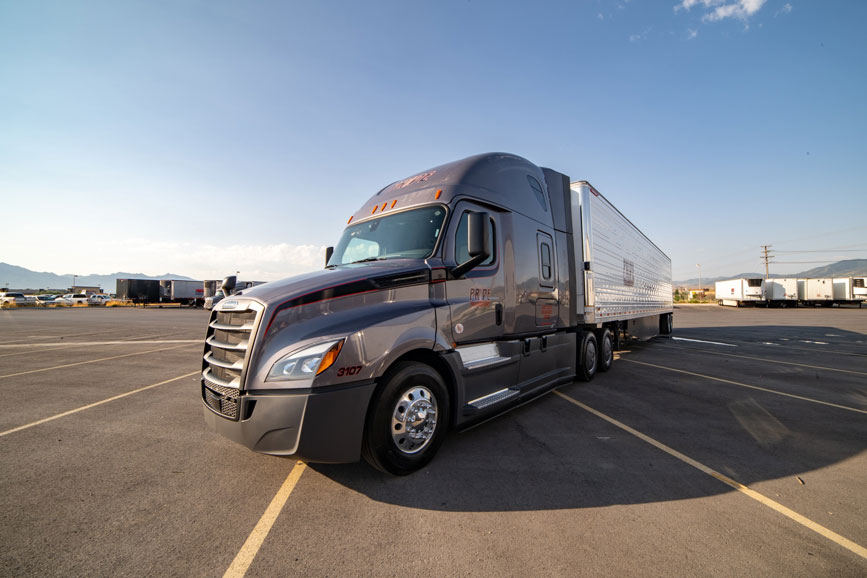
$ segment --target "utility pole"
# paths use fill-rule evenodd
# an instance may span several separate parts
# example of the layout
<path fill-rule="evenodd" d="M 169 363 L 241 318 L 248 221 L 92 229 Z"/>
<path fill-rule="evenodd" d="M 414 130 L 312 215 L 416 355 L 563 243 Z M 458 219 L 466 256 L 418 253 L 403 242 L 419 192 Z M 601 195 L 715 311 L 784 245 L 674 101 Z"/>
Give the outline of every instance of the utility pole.
<path fill-rule="evenodd" d="M 697 268 L 698 268 L 699 280 L 699 292 L 702 296 L 703 294 L 702 278 L 701 273 L 701 266 L 700 264 L 696 264 Z"/>
<path fill-rule="evenodd" d="M 769 264 L 774 255 L 770 251 L 772 245 L 761 245 L 762 249 L 763 249 L 762 253 L 761 258 L 765 265 L 766 272 L 765 279 L 767 280 L 769 277 Z"/>

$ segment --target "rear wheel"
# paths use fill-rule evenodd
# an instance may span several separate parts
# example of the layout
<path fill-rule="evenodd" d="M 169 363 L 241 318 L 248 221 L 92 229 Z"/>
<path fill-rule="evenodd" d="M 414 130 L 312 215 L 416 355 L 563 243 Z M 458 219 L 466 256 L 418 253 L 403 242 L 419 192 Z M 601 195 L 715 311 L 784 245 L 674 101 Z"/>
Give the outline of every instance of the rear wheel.
<path fill-rule="evenodd" d="M 672 313 L 660 315 L 659 322 L 660 334 L 665 335 L 671 335 L 673 328 L 673 314 Z"/>
<path fill-rule="evenodd" d="M 602 372 L 608 371 L 611 367 L 613 363 L 613 353 L 614 349 L 611 331 L 607 328 L 606 328 L 597 333 L 597 340 L 599 348 L 599 353 L 598 370 Z"/>
<path fill-rule="evenodd" d="M 448 390 L 441 376 L 430 366 L 415 362 L 405 362 L 397 365 L 389 372 L 375 393 L 369 409 L 362 448 L 362 455 L 369 464 L 383 472 L 398 475 L 407 475 L 425 466 L 434 456 L 444 439 L 449 426 L 450 406 Z"/>
<path fill-rule="evenodd" d="M 578 371 L 578 377 L 583 381 L 590 381 L 594 376 L 598 368 L 597 340 L 593 332 L 583 332 L 581 339 L 580 355 Z"/>

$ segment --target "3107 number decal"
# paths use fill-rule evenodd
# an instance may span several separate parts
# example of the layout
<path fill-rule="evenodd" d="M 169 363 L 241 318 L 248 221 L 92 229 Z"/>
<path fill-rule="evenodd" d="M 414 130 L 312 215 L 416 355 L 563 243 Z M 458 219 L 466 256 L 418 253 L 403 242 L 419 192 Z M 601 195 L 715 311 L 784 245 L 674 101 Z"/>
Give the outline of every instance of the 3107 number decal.
<path fill-rule="evenodd" d="M 360 365 L 358 366 L 342 367 L 337 370 L 337 377 L 350 376 L 355 375 L 361 371 L 363 366 Z"/>

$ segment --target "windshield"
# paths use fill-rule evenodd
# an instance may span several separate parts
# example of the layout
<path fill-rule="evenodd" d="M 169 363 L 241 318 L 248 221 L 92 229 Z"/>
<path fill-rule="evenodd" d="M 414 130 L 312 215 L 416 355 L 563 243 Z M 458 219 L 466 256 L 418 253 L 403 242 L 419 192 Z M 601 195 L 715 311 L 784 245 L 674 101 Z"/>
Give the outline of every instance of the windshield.
<path fill-rule="evenodd" d="M 446 214 L 446 209 L 442 206 L 430 206 L 422 208 L 396 213 L 354 225 L 346 228 L 328 264 L 330 266 L 366 261 L 402 258 L 427 258 L 433 254 Z"/>

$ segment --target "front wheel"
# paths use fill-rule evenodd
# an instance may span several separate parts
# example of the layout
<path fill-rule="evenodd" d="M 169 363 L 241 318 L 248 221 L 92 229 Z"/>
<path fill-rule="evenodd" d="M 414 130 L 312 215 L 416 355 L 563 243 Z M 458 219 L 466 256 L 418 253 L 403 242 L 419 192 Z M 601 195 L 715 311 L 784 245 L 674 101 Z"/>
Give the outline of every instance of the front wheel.
<path fill-rule="evenodd" d="M 397 365 L 387 374 L 375 393 L 369 409 L 362 448 L 362 456 L 372 466 L 381 471 L 395 475 L 406 475 L 418 470 L 429 463 L 444 440 L 449 427 L 450 403 L 448 390 L 441 376 L 430 366 L 415 362 L 405 362 Z"/>

